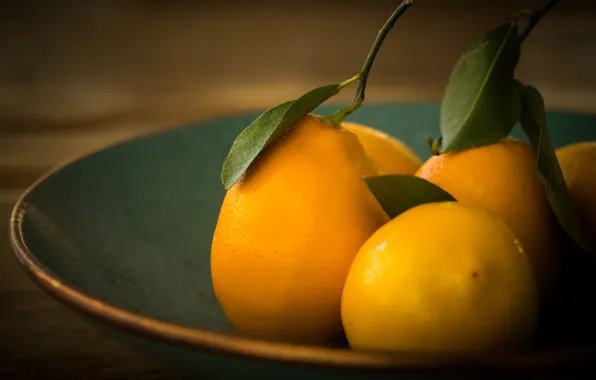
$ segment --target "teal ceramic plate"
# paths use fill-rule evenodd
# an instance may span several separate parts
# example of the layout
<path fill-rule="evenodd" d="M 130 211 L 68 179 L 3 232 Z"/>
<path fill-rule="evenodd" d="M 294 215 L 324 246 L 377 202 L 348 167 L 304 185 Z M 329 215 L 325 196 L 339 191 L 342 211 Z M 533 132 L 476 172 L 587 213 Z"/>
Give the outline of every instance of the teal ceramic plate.
<path fill-rule="evenodd" d="M 596 358 L 596 345 L 550 346 L 525 352 L 459 357 L 434 357 L 407 355 L 378 355 L 354 352 L 344 347 L 304 347 L 252 340 L 236 335 L 226 321 L 213 293 L 209 269 L 210 243 L 225 189 L 220 182 L 220 169 L 234 139 L 258 114 L 247 114 L 190 125 L 125 142 L 93 154 L 52 171 L 34 184 L 19 200 L 12 215 L 10 233 L 16 255 L 25 270 L 40 287 L 76 311 L 110 336 L 174 367 L 199 374 L 273 376 L 286 379 L 321 378 L 367 379 L 372 378 L 426 378 L 464 371 L 487 375 L 548 372 L 552 375 L 586 365 Z M 434 104 L 379 104 L 365 106 L 350 119 L 374 126 L 404 140 L 424 158 L 429 156 L 426 137 L 438 135 L 438 106 Z M 548 115 L 555 147 L 581 140 L 596 140 L 596 116 L 551 111 Z M 337 108 L 323 107 L 319 112 L 329 113 Z M 514 135 L 521 137 L 520 129 L 516 129 Z"/>

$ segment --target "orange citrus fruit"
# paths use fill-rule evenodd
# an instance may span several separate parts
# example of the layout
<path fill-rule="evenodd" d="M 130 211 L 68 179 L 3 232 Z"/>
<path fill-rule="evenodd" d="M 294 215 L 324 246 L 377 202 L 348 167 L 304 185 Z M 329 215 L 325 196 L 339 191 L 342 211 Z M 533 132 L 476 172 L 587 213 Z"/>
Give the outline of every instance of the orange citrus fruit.
<path fill-rule="evenodd" d="M 574 143 L 560 148 L 555 151 L 564 176 L 565 181 L 575 205 L 578 214 L 590 243 L 591 247 L 596 248 L 596 141 L 588 141 L 586 142 Z"/>
<path fill-rule="evenodd" d="M 427 203 L 413 208 L 398 216 L 375 232 L 360 249 L 349 271 L 342 297 L 342 318 L 348 340 L 352 348 L 368 350 L 426 352 L 447 352 L 508 349 L 526 345 L 532 341 L 535 331 L 539 300 L 532 267 L 521 245 L 507 224 L 494 213 L 457 202 Z"/>
<path fill-rule="evenodd" d="M 515 235 L 519 238 L 533 265 L 539 288 L 544 299 L 550 298 L 555 290 L 555 286 L 559 276 L 558 270 L 559 260 L 555 246 L 556 240 L 552 237 L 559 233 L 557 223 L 547 198 L 544 186 L 538 175 L 536 166 L 537 155 L 535 150 L 523 141 L 507 137 L 496 143 L 463 151 L 432 156 L 417 172 L 417 176 L 428 180 L 444 189 L 460 202 L 492 211 L 501 217 L 511 228 Z"/>
<path fill-rule="evenodd" d="M 359 248 L 372 233 L 389 219 L 362 179 L 362 175 L 373 175 L 379 173 L 366 156 L 358 139 L 351 131 L 326 124 L 318 117 L 309 114 L 303 118 L 283 136 L 264 150 L 241 179 L 227 191 L 219 215 L 212 242 L 211 269 L 214 290 L 228 320 L 239 332 L 255 338 L 303 343 L 321 343 L 343 337 L 340 309 L 341 294 L 348 270 Z"/>
<path fill-rule="evenodd" d="M 380 171 L 384 174 L 414 174 L 417 169 L 422 165 L 422 162 L 413 150 L 404 143 L 396 138 L 382 131 L 360 124 L 352 122 L 343 122 L 342 126 L 351 131 L 357 136 L 368 155 L 377 163 Z"/>

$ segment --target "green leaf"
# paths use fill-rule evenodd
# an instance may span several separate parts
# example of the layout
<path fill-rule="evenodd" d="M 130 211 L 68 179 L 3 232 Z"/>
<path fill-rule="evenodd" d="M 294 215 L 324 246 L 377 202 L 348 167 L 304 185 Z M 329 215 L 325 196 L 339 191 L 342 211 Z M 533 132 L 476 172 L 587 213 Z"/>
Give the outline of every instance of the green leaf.
<path fill-rule="evenodd" d="M 520 56 L 520 38 L 515 21 L 510 21 L 491 31 L 478 41 L 468 47 L 465 52 L 457 61 L 451 73 L 441 105 L 440 116 L 440 128 L 442 136 L 442 153 L 468 149 L 494 143 L 507 136 L 518 121 L 521 110 L 521 99 L 515 87 L 514 71 Z"/>
<path fill-rule="evenodd" d="M 223 185 L 227 189 L 233 186 L 262 151 L 303 117 L 312 111 L 325 101 L 335 95 L 344 87 L 347 82 L 338 84 L 328 85 L 316 88 L 308 92 L 296 100 L 288 101 L 267 110 L 241 132 L 235 140 L 227 157 L 224 162 L 221 177 Z"/>
<path fill-rule="evenodd" d="M 546 188 L 546 192 L 551 206 L 561 225 L 568 235 L 574 240 L 577 245 L 587 252 L 592 253 L 591 248 L 567 187 L 549 136 L 544 102 L 540 92 L 532 86 L 526 86 L 518 82 L 518 86 L 523 103 L 520 121 L 522 128 L 537 151 L 537 170 Z"/>
<path fill-rule="evenodd" d="M 365 182 L 384 210 L 388 214 L 391 219 L 413 207 L 427 203 L 447 201 L 456 201 L 454 197 L 436 185 L 422 178 L 410 175 L 381 175 L 375 176 L 365 177 Z"/>

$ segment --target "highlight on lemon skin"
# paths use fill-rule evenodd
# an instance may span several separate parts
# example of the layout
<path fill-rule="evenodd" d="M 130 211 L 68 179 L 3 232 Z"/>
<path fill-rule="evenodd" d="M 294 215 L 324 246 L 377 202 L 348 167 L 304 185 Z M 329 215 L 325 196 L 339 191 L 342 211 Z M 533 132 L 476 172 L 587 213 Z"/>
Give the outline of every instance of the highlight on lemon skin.
<path fill-rule="evenodd" d="M 422 165 L 422 161 L 414 151 L 402 141 L 384 132 L 369 126 L 353 122 L 344 121 L 341 126 L 349 130 L 357 136 L 365 151 L 377 164 L 380 170 L 384 174 L 414 174 L 418 168 Z"/>
<path fill-rule="evenodd" d="M 376 231 L 360 249 L 349 271 L 342 297 L 342 321 L 350 345 L 353 349 L 379 351 L 424 352 L 440 352 L 444 353 L 501 350 L 527 346 L 532 342 L 536 327 L 539 301 L 535 280 L 529 259 L 510 228 L 495 214 L 481 209 L 455 202 L 437 202 L 415 207 L 403 213 Z"/>

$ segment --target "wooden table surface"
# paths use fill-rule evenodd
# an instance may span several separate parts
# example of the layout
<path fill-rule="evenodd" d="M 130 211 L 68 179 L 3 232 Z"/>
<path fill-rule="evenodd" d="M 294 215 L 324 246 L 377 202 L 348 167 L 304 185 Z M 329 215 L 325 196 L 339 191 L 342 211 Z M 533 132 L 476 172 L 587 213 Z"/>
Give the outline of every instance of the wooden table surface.
<path fill-rule="evenodd" d="M 362 3 L 339 1 L 267 2 L 221 2 L 216 5 L 202 6 L 181 1 L 61 2 L 8 2 L 0 12 L 0 200 L 0 230 L 7 232 L 9 213 L 18 195 L 39 175 L 60 162 L 128 138 L 193 120 L 267 107 L 296 96 L 317 85 L 344 80 L 357 72 L 377 32 L 397 1 L 370 0 Z M 5 234 L 0 235 L 0 378 L 13 379 L 36 372 L 41 378 L 133 378 L 154 379 L 177 378 L 173 373 L 100 335 L 67 309 L 38 290 L 17 265 Z M 439 101 L 452 64 L 467 43 L 498 23 L 500 17 L 522 6 L 533 6 L 537 1 L 478 2 L 472 1 L 419 0 L 397 25 L 380 54 L 371 75 L 367 100 Z M 585 1 L 562 0 L 526 40 L 517 77 L 540 88 L 549 107 L 596 112 L 596 8 Z M 347 91 L 336 100 L 347 101 L 353 92 Z"/>

